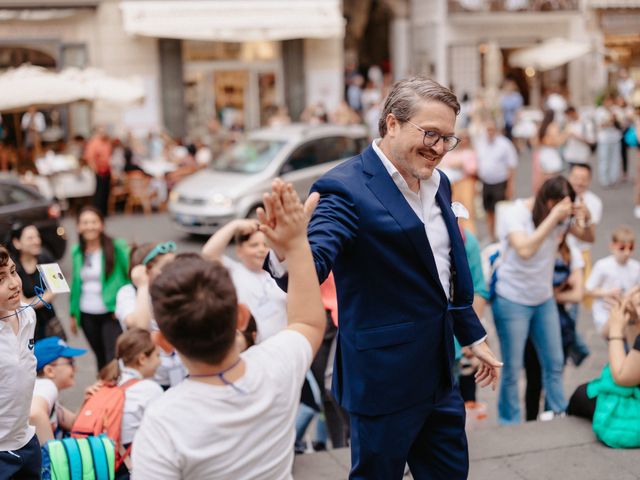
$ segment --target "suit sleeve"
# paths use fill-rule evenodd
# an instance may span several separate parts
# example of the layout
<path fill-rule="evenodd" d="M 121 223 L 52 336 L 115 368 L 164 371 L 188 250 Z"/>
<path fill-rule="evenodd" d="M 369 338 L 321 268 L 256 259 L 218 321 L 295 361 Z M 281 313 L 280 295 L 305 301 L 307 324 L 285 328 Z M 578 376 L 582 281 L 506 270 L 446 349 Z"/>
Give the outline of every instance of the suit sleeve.
<path fill-rule="evenodd" d="M 310 221 L 308 228 L 308 236 L 320 284 L 324 281 L 332 270 L 336 257 L 351 246 L 356 238 L 358 222 L 358 213 L 351 194 L 346 186 L 338 180 L 330 177 L 322 177 L 312 187 L 311 192 L 318 192 L 320 196 L 320 201 Z M 266 258 L 264 268 L 274 277 L 280 288 L 287 291 L 288 275 L 276 277 L 270 266 L 269 257 Z"/>

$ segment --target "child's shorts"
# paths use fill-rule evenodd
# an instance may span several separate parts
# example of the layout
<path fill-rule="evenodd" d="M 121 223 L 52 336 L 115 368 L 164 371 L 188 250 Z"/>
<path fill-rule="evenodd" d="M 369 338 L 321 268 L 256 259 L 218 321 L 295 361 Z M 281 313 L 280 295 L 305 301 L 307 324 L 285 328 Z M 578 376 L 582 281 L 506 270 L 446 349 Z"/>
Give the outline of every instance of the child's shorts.
<path fill-rule="evenodd" d="M 0 480 L 9 480 L 15 477 L 26 480 L 39 480 L 41 477 L 41 449 L 36 435 L 35 434 L 25 446 L 18 450 L 8 451 L 0 451 Z"/>

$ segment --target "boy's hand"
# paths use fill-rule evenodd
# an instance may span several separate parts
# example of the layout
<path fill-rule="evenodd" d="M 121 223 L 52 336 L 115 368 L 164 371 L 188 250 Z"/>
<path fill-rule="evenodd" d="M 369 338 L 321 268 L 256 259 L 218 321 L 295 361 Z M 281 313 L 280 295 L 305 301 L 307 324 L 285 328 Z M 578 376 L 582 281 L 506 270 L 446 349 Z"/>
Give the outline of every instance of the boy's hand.
<path fill-rule="evenodd" d="M 603 298 L 604 302 L 612 306 L 616 305 L 616 304 L 622 300 L 622 290 L 619 288 L 611 288 L 604 293 Z"/>
<path fill-rule="evenodd" d="M 254 219 L 236 219 L 234 224 L 236 233 L 242 235 L 250 235 L 254 233 L 259 230 L 259 222 Z"/>
<path fill-rule="evenodd" d="M 265 196 L 265 208 L 266 212 L 262 212 L 260 229 L 265 235 L 276 252 L 285 256 L 287 251 L 299 244 L 306 241 L 306 231 L 309 220 L 319 200 L 319 194 L 315 193 L 311 194 L 303 206 L 291 184 L 285 184 L 277 178 L 273 184 L 273 192 Z"/>

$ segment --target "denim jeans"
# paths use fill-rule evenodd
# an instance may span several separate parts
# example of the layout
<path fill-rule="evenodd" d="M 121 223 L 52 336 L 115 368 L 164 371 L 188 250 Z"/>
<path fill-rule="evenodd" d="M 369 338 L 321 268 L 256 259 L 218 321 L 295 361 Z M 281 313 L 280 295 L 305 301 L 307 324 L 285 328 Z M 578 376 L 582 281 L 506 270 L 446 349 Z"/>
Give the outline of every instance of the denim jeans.
<path fill-rule="evenodd" d="M 598 144 L 596 153 L 598 162 L 598 179 L 601 186 L 606 187 L 611 186 L 619 180 L 621 164 L 621 152 L 619 140 L 614 142 L 599 142 Z"/>
<path fill-rule="evenodd" d="M 492 304 L 492 309 L 500 344 L 502 359 L 504 363 L 498 401 L 498 419 L 501 424 L 521 423 L 521 410 L 518 391 L 518 382 L 523 365 L 524 352 L 527 336 L 531 338 L 541 364 L 543 385 L 546 396 L 546 401 L 550 409 L 557 413 L 565 411 L 567 404 L 564 394 L 562 381 L 563 357 L 561 333 L 557 307 L 553 298 L 539 305 L 528 306 L 515 303 L 497 295 Z"/>

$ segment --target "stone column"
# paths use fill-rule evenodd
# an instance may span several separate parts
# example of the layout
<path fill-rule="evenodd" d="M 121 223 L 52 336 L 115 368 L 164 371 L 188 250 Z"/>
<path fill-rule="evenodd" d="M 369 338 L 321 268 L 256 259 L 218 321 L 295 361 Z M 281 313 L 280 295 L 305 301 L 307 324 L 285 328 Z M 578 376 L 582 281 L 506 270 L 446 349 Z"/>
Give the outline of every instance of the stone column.
<path fill-rule="evenodd" d="M 182 41 L 174 39 L 159 39 L 160 79 L 161 96 L 164 126 L 173 137 L 183 137 L 186 133 L 186 115 L 184 93 L 182 46 Z"/>

